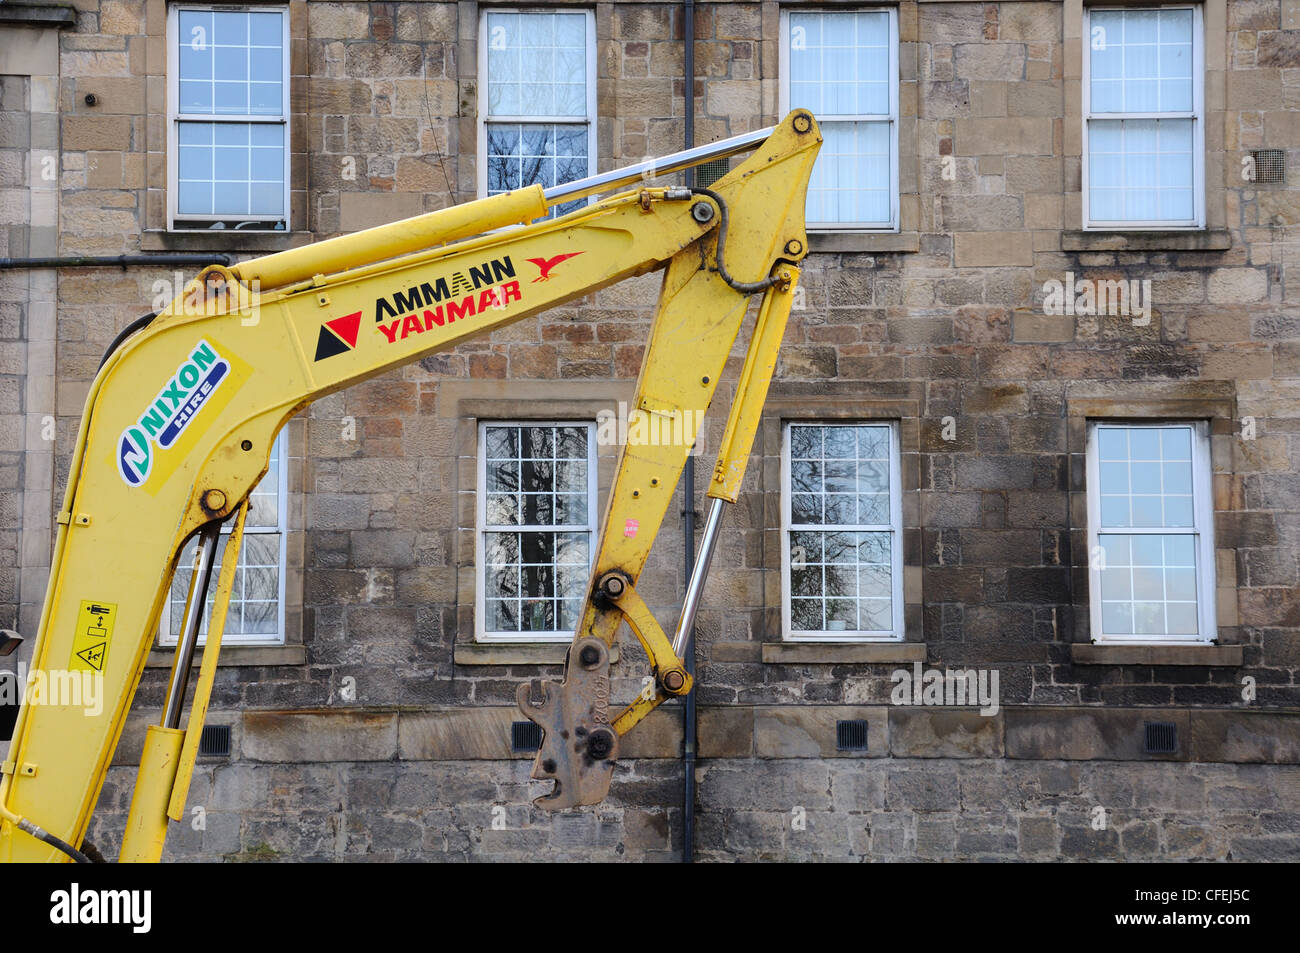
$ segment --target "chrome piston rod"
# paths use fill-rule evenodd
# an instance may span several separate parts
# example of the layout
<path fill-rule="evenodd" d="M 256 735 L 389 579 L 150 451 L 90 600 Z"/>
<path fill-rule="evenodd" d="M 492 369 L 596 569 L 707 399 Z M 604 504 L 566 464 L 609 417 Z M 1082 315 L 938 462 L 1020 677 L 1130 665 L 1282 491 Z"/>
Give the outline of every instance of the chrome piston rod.
<path fill-rule="evenodd" d="M 195 562 L 188 594 L 184 619 L 176 651 L 176 659 L 171 676 L 162 723 L 165 728 L 179 728 L 189 674 L 206 604 L 208 590 L 215 561 L 221 526 L 220 522 L 211 522 L 200 530 Z"/>
<path fill-rule="evenodd" d="M 657 158 L 648 159 L 640 163 L 551 187 L 544 192 L 547 203 L 552 206 L 562 201 L 569 201 L 650 178 L 667 175 L 714 159 L 723 158 L 753 150 L 771 135 L 775 126 L 758 130 Z"/>
<path fill-rule="evenodd" d="M 687 589 L 681 614 L 672 641 L 673 652 L 678 658 L 682 658 L 694 626 L 695 618 L 712 558 L 720 533 L 720 527 L 726 501 L 713 497 L 704 528 L 698 556 Z"/>

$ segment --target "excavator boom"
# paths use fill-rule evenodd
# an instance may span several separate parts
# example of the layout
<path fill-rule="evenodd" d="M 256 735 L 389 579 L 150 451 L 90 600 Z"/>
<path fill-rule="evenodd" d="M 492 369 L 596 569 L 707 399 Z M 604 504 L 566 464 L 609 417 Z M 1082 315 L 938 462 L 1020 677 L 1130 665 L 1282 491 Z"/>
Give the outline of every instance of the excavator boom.
<path fill-rule="evenodd" d="M 206 268 L 171 306 L 110 352 L 90 388 L 74 451 L 28 685 L 0 782 L 0 859 L 31 861 L 75 860 L 141 676 L 184 544 L 199 536 L 195 571 L 161 724 L 149 727 L 122 850 L 122 860 L 158 860 L 169 820 L 180 818 L 213 676 L 248 496 L 267 470 L 271 446 L 287 419 L 318 398 L 633 276 L 665 267 L 662 291 L 632 406 L 641 413 L 678 419 L 708 409 L 753 294 L 764 294 L 709 492 L 718 508 L 736 497 L 807 243 L 803 215 L 807 184 L 821 139 L 813 117 L 799 110 L 771 130 L 695 151 L 706 158 L 754 150 L 747 159 L 709 189 L 640 187 L 598 200 L 565 217 L 538 221 L 552 204 L 631 183 L 652 170 L 639 167 L 552 189 L 535 186 L 239 264 Z M 608 504 L 564 683 L 521 686 L 520 707 L 546 729 L 533 776 L 556 781 L 556 791 L 540 802 L 551 809 L 597 801 L 606 794 L 621 735 L 660 702 L 691 690 L 682 662 L 682 626 L 673 641 L 660 630 L 634 588 L 692 446 L 625 446 Z M 609 649 L 625 619 L 642 642 L 655 670 L 655 688 L 619 714 L 609 713 Z M 188 723 L 180 724 L 220 523 L 233 517 L 237 526 L 225 553 Z M 41 683 L 55 672 L 76 672 L 100 680 L 101 713 L 41 696 Z M 653 168 L 660 175 L 702 160 L 682 153 Z M 683 619 L 692 615 L 702 577 L 689 591 Z"/>

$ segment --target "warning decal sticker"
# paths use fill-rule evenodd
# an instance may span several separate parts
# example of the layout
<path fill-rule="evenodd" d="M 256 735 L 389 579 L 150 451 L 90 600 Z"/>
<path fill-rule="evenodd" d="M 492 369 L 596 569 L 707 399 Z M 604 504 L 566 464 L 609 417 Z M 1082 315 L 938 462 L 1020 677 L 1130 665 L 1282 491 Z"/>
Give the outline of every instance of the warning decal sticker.
<path fill-rule="evenodd" d="M 82 601 L 78 615 L 72 654 L 68 666 L 69 670 L 102 672 L 115 624 L 117 605 L 92 601 Z"/>

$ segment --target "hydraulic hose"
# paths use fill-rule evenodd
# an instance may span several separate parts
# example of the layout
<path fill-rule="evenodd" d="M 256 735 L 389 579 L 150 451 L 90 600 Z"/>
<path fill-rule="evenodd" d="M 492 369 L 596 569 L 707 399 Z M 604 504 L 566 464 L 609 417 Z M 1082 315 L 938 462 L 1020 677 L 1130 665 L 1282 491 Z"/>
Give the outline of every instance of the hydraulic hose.
<path fill-rule="evenodd" d="M 750 295 L 762 293 L 777 283 L 777 279 L 773 275 L 756 282 L 745 282 L 734 279 L 727 270 L 724 261 L 724 250 L 726 242 L 729 219 L 728 207 L 722 197 L 717 193 L 709 189 L 700 187 L 692 187 L 692 193 L 707 196 L 718 204 L 720 215 L 716 256 L 716 269 L 718 274 L 729 287 L 741 294 Z"/>

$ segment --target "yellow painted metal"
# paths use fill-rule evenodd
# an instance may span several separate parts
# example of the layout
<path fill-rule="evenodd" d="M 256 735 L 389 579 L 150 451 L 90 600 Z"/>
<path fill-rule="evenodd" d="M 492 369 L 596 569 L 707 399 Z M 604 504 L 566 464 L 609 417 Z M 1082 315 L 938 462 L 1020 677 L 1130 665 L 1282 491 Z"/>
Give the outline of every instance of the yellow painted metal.
<path fill-rule="evenodd" d="M 192 697 L 190 715 L 186 724 L 184 741 L 174 783 L 167 808 L 167 816 L 178 822 L 183 819 L 187 797 L 217 668 L 217 664 L 247 516 L 252 497 L 245 499 L 238 511 L 234 525 L 226 543 L 201 663 L 199 677 Z"/>
<path fill-rule="evenodd" d="M 707 409 L 749 301 L 710 270 L 721 211 L 711 199 L 670 200 L 665 189 L 642 189 L 594 203 L 574 214 L 439 247 L 456 236 L 533 216 L 537 197 L 472 203 L 432 224 L 411 231 L 401 223 L 376 230 L 357 246 L 315 246 L 201 274 L 169 309 L 112 353 L 91 385 L 74 450 L 32 662 L 33 673 L 68 668 L 83 602 L 117 606 L 115 632 L 103 659 L 102 715 L 74 706 L 23 704 L 8 759 L 25 768 L 0 779 L 0 817 L 22 816 L 73 845 L 80 845 L 147 658 L 181 550 L 201 525 L 232 514 L 267 470 L 269 450 L 285 421 L 315 399 L 630 277 L 667 266 L 661 301 L 637 387 L 637 405 L 684 412 Z M 789 116 L 753 155 L 713 187 L 731 211 L 726 257 L 738 280 L 762 278 L 795 239 L 807 247 L 802 218 L 806 186 L 821 138 L 811 117 L 801 112 Z M 622 569 L 636 582 L 690 446 L 627 447 L 607 510 L 596 570 Z M 147 817 L 165 817 L 172 789 L 156 784 L 179 760 L 180 739 L 156 728 L 138 793 L 160 802 Z M 0 860 L 65 861 L 66 856 L 0 821 Z M 611 642 L 622 613 L 594 617 L 589 607 L 580 626 Z M 199 374 L 223 373 L 195 404 L 188 387 Z M 714 213 L 702 223 L 690 211 L 702 203 Z M 260 297 L 231 281 L 261 281 Z M 207 278 L 220 277 L 227 287 L 214 292 Z M 483 215 L 484 208 L 501 208 L 498 218 Z M 140 827 L 135 839 L 155 836 Z"/>
<path fill-rule="evenodd" d="M 185 731 L 150 725 L 147 730 L 145 743 L 124 835 L 120 860 L 129 863 L 157 862 L 161 856 L 168 826 L 167 808 L 177 771 Z"/>
<path fill-rule="evenodd" d="M 775 273 L 780 281 L 765 293 L 743 365 L 709 489 L 708 496 L 736 502 L 790 312 L 800 271 L 794 265 L 782 264 Z M 628 585 L 616 604 L 646 650 L 653 666 L 662 673 L 665 667 L 682 664 L 662 630 L 632 584 Z M 611 722 L 621 737 L 665 700 L 691 690 L 691 676 L 687 675 L 686 690 L 670 694 L 660 688 L 653 695 L 641 694 Z"/>
<path fill-rule="evenodd" d="M 670 697 L 658 687 L 653 695 L 641 694 L 616 717 L 611 720 L 611 725 L 620 737 L 624 735 L 659 705 Z"/>
<path fill-rule="evenodd" d="M 231 269 L 236 278 L 249 284 L 256 282 L 266 291 L 322 275 L 344 271 L 360 263 L 386 260 L 511 225 L 526 223 L 546 214 L 547 207 L 542 186 L 534 185 L 463 205 L 446 208 L 387 225 L 372 228 L 242 263 Z"/>
<path fill-rule="evenodd" d="M 658 309 L 631 406 L 682 419 L 708 409 L 748 308 L 749 298 L 730 288 L 714 269 L 701 269 L 699 252 L 694 247 L 674 257 L 666 272 Z M 763 148 L 711 187 L 729 206 L 730 220 L 724 258 L 734 279 L 749 282 L 766 278 L 780 259 L 800 258 L 808 243 L 804 227 L 805 188 L 822 139 L 808 116 L 810 131 L 802 136 L 794 128 L 795 113 L 778 126 Z M 673 495 L 692 442 L 660 440 L 656 443 L 624 446 L 602 525 L 603 529 L 595 561 L 593 580 L 617 569 L 636 583 Z M 622 617 L 619 611 L 588 602 L 574 638 L 594 635 L 612 646 Z M 716 232 L 703 241 L 705 261 L 716 260 Z M 786 253 L 786 247 L 801 249 L 799 254 Z"/>
<path fill-rule="evenodd" d="M 800 270 L 792 265 L 783 265 L 778 272 L 780 282 L 769 291 L 764 298 L 742 369 L 736 393 L 721 443 L 708 495 L 732 503 L 736 502 L 771 381 L 792 305 Z"/>
<path fill-rule="evenodd" d="M 633 585 L 627 585 L 616 604 L 645 650 L 653 669 L 662 681 L 668 672 L 679 672 L 684 682 L 680 690 L 666 693 L 672 695 L 683 695 L 689 692 L 692 682 L 690 675 L 685 672 L 682 660 L 673 651 L 671 643 L 646 604 Z"/>

